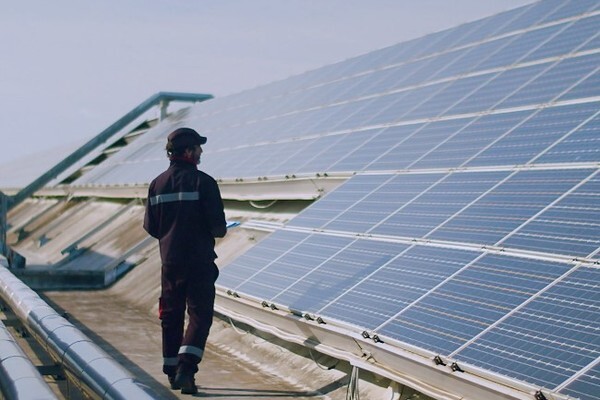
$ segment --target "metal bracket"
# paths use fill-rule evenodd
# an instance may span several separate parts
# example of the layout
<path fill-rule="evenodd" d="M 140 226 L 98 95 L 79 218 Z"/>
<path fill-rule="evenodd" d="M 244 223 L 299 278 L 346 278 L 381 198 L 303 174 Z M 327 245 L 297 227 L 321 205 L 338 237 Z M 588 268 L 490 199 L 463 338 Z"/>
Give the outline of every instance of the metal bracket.
<path fill-rule="evenodd" d="M 55 364 L 53 365 L 44 365 L 36 366 L 36 368 L 41 375 L 46 376 L 53 376 L 55 380 L 65 380 L 65 374 L 63 369 L 61 365 Z"/>

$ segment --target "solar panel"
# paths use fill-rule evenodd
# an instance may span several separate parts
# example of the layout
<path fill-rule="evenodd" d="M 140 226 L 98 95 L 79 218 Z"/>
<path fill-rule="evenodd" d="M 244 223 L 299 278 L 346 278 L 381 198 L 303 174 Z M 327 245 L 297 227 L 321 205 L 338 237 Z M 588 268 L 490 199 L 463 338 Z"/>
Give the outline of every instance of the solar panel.
<path fill-rule="evenodd" d="M 397 64 L 369 73 L 368 66 L 381 68 L 386 60 L 394 60 L 393 48 L 380 52 L 371 65 L 366 57 L 343 73 L 363 71 L 360 77 L 343 79 L 334 87 L 343 88 L 345 80 L 353 89 L 334 99 L 348 102 L 305 111 L 306 121 L 322 113 L 324 117 L 302 133 L 319 131 L 333 135 L 314 139 L 315 148 L 325 149 L 314 158 L 302 151 L 295 155 L 309 158 L 299 170 L 360 171 L 357 175 L 291 220 L 277 235 L 294 232 L 302 241 L 273 254 L 256 275 L 229 287 L 240 293 L 281 305 L 299 313 L 314 313 L 322 318 L 376 333 L 387 342 L 404 343 L 537 386 L 586 399 L 597 399 L 600 319 L 597 263 L 600 246 L 599 107 L 598 14 L 580 14 L 597 6 L 594 2 L 545 1 L 488 19 L 498 21 L 498 26 L 475 24 L 433 37 L 432 44 L 412 56 L 399 45 Z M 225 277 L 237 275 L 236 263 L 244 263 L 244 256 L 222 271 Z M 404 46 L 414 48 L 424 42 L 418 41 Z"/>
<path fill-rule="evenodd" d="M 600 271 L 596 268 L 579 267 L 538 293 L 527 303 L 513 310 L 500 322 L 490 326 L 485 332 L 458 352 L 456 356 L 481 367 L 536 384 L 552 388 L 556 387 L 585 367 L 597 361 L 600 354 L 600 335 L 597 328 L 600 321 L 600 316 L 597 310 L 600 305 L 599 289 Z M 599 393 L 585 393 L 584 398 L 592 398 Z"/>
<path fill-rule="evenodd" d="M 483 332 L 486 328 L 500 320 L 509 312 L 526 301 L 568 270 L 570 266 L 563 264 L 528 260 L 496 255 L 482 255 L 474 252 L 456 251 L 462 258 L 455 258 L 454 267 L 449 269 L 447 274 L 440 277 L 418 300 L 413 302 L 377 328 L 377 331 L 395 338 L 427 349 L 440 354 L 451 354 L 468 343 Z M 449 259 L 447 250 L 440 250 L 441 259 L 445 262 Z"/>

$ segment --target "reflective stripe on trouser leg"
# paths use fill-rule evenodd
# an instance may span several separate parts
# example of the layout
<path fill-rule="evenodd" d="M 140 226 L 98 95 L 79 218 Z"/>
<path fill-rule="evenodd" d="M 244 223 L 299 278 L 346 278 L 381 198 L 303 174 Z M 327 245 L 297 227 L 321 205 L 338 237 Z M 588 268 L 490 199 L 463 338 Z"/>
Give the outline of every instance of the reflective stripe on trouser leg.
<path fill-rule="evenodd" d="M 191 354 L 201 359 L 202 359 L 204 351 L 204 350 L 198 347 L 186 345 L 182 346 L 181 346 L 178 354 Z"/>

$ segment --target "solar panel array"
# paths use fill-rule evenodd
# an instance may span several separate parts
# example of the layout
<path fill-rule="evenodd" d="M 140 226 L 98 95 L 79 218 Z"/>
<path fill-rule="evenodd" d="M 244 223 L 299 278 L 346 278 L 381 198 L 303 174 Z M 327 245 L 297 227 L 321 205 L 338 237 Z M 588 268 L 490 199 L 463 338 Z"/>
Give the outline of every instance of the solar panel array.
<path fill-rule="evenodd" d="M 185 125 L 198 129 L 209 137 L 203 160 L 203 169 L 219 179 L 250 178 L 334 171 L 355 171 L 414 168 L 443 168 L 531 163 L 582 162 L 598 160 L 597 138 L 588 136 L 582 141 L 573 131 L 595 130 L 600 58 L 598 28 L 600 18 L 597 1 L 585 0 L 568 1 L 548 0 L 386 48 L 251 90 L 199 104 L 186 116 L 161 124 L 135 143 L 82 177 L 76 184 L 122 184 L 145 183 L 165 168 L 166 161 L 164 151 L 165 136 L 174 126 Z"/>
<path fill-rule="evenodd" d="M 271 302 L 299 313 L 309 313 L 360 331 L 374 332 L 386 342 L 410 345 L 540 387 L 585 399 L 600 399 L 600 172 L 600 3 L 596 0 L 546 0 L 383 49 L 264 86 L 195 106 L 186 114 L 162 123 L 72 184 L 108 185 L 146 183 L 165 168 L 164 144 L 166 135 L 176 126 L 192 126 L 210 137 L 203 156 L 203 169 L 218 178 L 226 179 L 352 171 L 355 175 L 221 271 L 218 285 L 247 297 Z"/>
<path fill-rule="evenodd" d="M 378 335 L 387 343 L 414 345 L 433 355 L 439 355 L 557 392 L 586 399 L 600 399 L 600 140 L 600 14 L 598 1 L 545 1 L 392 47 L 232 97 L 194 111 L 190 118 L 211 121 L 205 127 L 221 148 L 210 156 L 235 154 L 241 165 L 227 165 L 228 156 L 211 164 L 223 177 L 350 170 L 357 175 L 298 215 L 286 225 L 223 269 L 218 286 L 257 300 Z M 219 142 L 237 143 L 237 150 Z"/>

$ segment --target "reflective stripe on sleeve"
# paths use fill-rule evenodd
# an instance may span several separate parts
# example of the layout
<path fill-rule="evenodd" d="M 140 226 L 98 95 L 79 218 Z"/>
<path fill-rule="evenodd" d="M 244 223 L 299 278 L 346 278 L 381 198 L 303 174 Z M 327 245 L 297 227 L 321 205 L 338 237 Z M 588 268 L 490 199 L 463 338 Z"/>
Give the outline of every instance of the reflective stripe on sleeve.
<path fill-rule="evenodd" d="M 153 205 L 164 203 L 180 201 L 190 201 L 199 200 L 199 192 L 178 192 L 176 193 L 162 194 L 154 196 L 149 199 L 150 204 Z"/>

